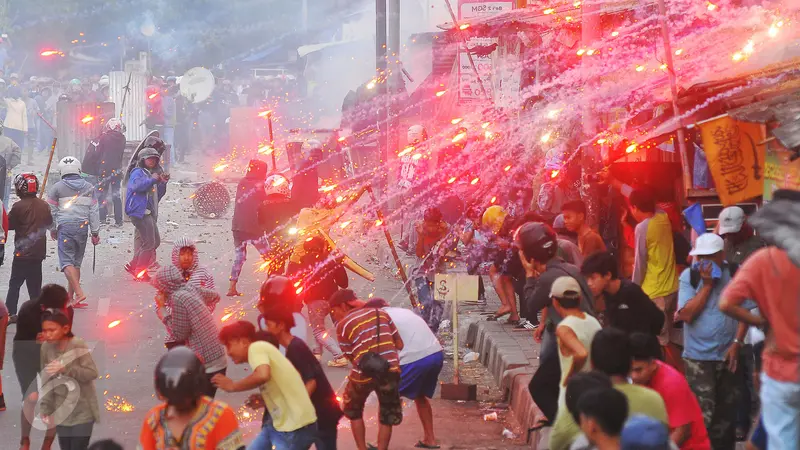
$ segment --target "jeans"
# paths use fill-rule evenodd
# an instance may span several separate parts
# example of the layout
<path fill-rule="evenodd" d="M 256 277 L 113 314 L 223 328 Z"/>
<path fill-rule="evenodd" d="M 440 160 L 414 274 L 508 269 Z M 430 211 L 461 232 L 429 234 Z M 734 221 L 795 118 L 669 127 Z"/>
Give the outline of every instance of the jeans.
<path fill-rule="evenodd" d="M 108 212 L 108 208 L 107 206 L 109 194 L 110 194 L 112 202 L 115 222 L 118 225 L 122 225 L 123 221 L 122 213 L 123 209 L 121 197 L 121 180 L 116 176 L 112 176 L 112 177 L 102 181 L 103 185 L 102 189 L 98 189 L 98 199 L 100 203 L 99 212 L 101 222 L 105 222 Z"/>
<path fill-rule="evenodd" d="M 338 428 L 338 424 L 334 424 L 324 427 L 326 428 L 319 428 L 317 434 L 317 438 L 315 442 L 316 450 L 337 450 Z"/>
<path fill-rule="evenodd" d="M 206 388 L 204 394 L 205 395 L 211 398 L 214 398 L 217 391 L 217 387 L 210 381 L 214 376 L 218 374 L 225 375 L 227 371 L 227 367 L 223 369 L 215 372 L 208 373 L 207 371 L 206 376 L 207 381 Z"/>
<path fill-rule="evenodd" d="M 437 332 L 441 322 L 444 308 L 441 302 L 435 300 L 433 290 L 433 283 L 423 276 L 418 276 L 413 280 L 417 290 L 417 295 L 421 310 L 420 315 L 426 322 L 431 330 L 435 333 Z"/>
<path fill-rule="evenodd" d="M 131 220 L 140 236 L 141 242 L 141 246 L 135 249 L 134 255 L 130 264 L 133 269 L 137 271 L 148 268 L 155 260 L 156 254 L 156 250 L 160 244 L 160 237 L 157 225 L 156 220 L 152 215 L 146 215 L 141 218 L 131 217 Z"/>
<path fill-rule="evenodd" d="M 761 390 L 762 416 L 767 433 L 770 450 L 785 450 L 796 449 L 800 440 L 800 383 L 783 382 L 772 379 L 765 373 L 761 373 Z"/>
<path fill-rule="evenodd" d="M 36 259 L 28 259 L 14 257 L 12 264 L 8 291 L 5 303 L 10 315 L 16 315 L 18 308 L 19 291 L 24 282 L 27 286 L 29 299 L 34 299 L 38 297 L 41 291 L 42 281 L 42 260 Z"/>
<path fill-rule="evenodd" d="M 321 355 L 323 348 L 332 354 L 334 358 L 338 358 L 342 356 L 342 352 L 336 340 L 335 336 L 327 332 L 325 324 L 326 317 L 330 316 L 330 307 L 328 301 L 322 300 L 311 301 L 307 306 L 310 324 L 317 344 L 313 350 L 315 354 Z"/>
<path fill-rule="evenodd" d="M 11 176 L 6 176 L 4 187 L 2 194 L 3 205 L 4 205 L 7 211 L 10 211 L 10 207 L 9 202 L 11 186 L 13 185 L 13 180 Z"/>
<path fill-rule="evenodd" d="M 88 448 L 90 441 L 94 423 L 89 423 L 72 426 L 56 426 L 56 432 L 61 450 L 85 450 Z"/>
<path fill-rule="evenodd" d="M 235 249 L 235 255 L 230 277 L 230 281 L 238 281 L 242 268 L 246 259 L 246 249 L 248 244 L 253 245 L 264 259 L 267 257 L 270 247 L 267 237 L 263 235 L 252 235 L 233 230 L 233 234 Z"/>
<path fill-rule="evenodd" d="M 290 432 L 280 432 L 275 429 L 271 420 L 264 424 L 261 431 L 254 441 L 248 446 L 248 450 L 308 450 L 314 444 L 317 439 L 317 422 Z"/>

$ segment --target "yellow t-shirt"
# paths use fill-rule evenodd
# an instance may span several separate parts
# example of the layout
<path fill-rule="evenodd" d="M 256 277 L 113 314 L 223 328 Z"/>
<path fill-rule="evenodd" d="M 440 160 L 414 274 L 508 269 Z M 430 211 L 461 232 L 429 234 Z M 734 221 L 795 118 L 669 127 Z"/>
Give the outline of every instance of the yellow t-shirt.
<path fill-rule="evenodd" d="M 672 230 L 671 224 L 666 213 L 659 211 L 651 218 L 646 219 L 636 226 L 635 233 L 636 257 L 634 265 L 633 281 L 641 286 L 642 290 L 652 299 L 672 294 L 677 292 L 679 274 L 677 273 Z"/>
<path fill-rule="evenodd" d="M 271 379 L 259 388 L 276 430 L 282 432 L 291 432 L 311 424 L 317 421 L 315 410 L 299 373 L 288 359 L 274 346 L 266 342 L 260 341 L 250 344 L 248 351 L 248 362 L 253 370 L 264 364 L 270 365 Z"/>

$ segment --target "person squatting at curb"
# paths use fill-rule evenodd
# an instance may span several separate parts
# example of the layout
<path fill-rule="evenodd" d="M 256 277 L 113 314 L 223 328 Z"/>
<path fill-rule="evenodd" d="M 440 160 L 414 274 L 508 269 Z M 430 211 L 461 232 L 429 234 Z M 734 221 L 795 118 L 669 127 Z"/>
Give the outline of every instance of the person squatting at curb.
<path fill-rule="evenodd" d="M 245 446 L 234 411 L 226 404 L 203 395 L 208 382 L 203 364 L 195 353 L 187 347 L 178 347 L 168 351 L 166 355 L 162 356 L 155 368 L 155 387 L 156 393 L 163 403 L 151 409 L 146 415 L 141 428 L 139 440 L 142 450 L 172 449 L 189 450 L 200 448 L 222 450 L 244 450 Z"/>
<path fill-rule="evenodd" d="M 217 338 L 218 329 L 210 310 L 219 300 L 219 296 L 215 291 L 188 286 L 180 270 L 174 266 L 164 266 L 155 275 L 151 283 L 158 291 L 155 297 L 156 305 L 156 314 L 166 327 L 167 333 L 167 348 L 179 345 L 185 345 L 194 351 L 204 364 L 208 380 L 204 394 L 213 398 L 217 389 L 209 382 L 214 375 L 226 373 L 227 363 L 224 349 Z"/>
<path fill-rule="evenodd" d="M 80 284 L 81 274 L 81 266 L 84 256 L 89 232 L 91 232 L 92 245 L 100 244 L 99 229 L 99 209 L 94 186 L 82 178 L 80 162 L 74 157 L 68 156 L 59 161 L 59 169 L 62 179 L 49 189 L 47 201 L 50 207 L 53 223 L 51 227 L 51 236 L 58 244 L 59 268 L 65 275 L 68 282 L 68 290 L 72 306 L 76 308 L 87 308 L 86 296 Z"/>
<path fill-rule="evenodd" d="M 30 300 L 38 297 L 41 291 L 42 279 L 42 263 L 46 255 L 46 230 L 51 227 L 53 220 L 50 209 L 47 203 L 36 196 L 39 189 L 39 182 L 35 175 L 28 173 L 16 175 L 14 182 L 16 191 L 20 199 L 14 203 L 8 215 L 9 221 L 9 229 L 15 231 L 15 247 L 6 302 L 10 316 L 10 323 L 16 323 L 16 316 L 20 289 L 23 283 L 26 283 Z"/>
<path fill-rule="evenodd" d="M 169 175 L 162 172 L 155 171 L 160 159 L 160 155 L 154 148 L 144 148 L 139 153 L 139 166 L 132 171 L 127 186 L 125 212 L 130 218 L 141 238 L 141 247 L 135 249 L 132 261 L 125 265 L 125 270 L 138 280 L 149 281 L 148 268 L 156 261 L 156 251 L 160 244 L 160 236 L 157 221 L 160 192 L 169 180 Z"/>
<path fill-rule="evenodd" d="M 72 321 L 64 311 L 57 309 L 53 310 L 47 309 L 42 316 L 42 334 L 45 341 L 41 347 L 42 387 L 42 396 L 40 406 L 42 421 L 49 427 L 55 427 L 61 450 L 86 450 L 90 443 L 93 426 L 100 418 L 98 398 L 94 383 L 99 374 L 86 342 L 72 333 Z M 77 396 L 72 393 L 77 390 Z"/>

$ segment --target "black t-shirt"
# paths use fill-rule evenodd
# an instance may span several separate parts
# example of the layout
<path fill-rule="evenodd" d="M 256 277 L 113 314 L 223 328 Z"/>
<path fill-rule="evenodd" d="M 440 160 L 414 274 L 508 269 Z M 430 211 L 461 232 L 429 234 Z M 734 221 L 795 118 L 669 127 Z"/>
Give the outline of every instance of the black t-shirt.
<path fill-rule="evenodd" d="M 295 337 L 290 343 L 286 351 L 286 356 L 298 371 L 304 383 L 316 379 L 316 389 L 310 397 L 316 411 L 319 428 L 325 428 L 336 427 L 343 414 L 336 398 L 336 394 L 326 376 L 320 363 L 306 344 L 300 339 Z"/>
<path fill-rule="evenodd" d="M 628 333 L 639 332 L 655 335 L 659 335 L 665 320 L 664 314 L 647 295 L 642 291 L 641 287 L 628 280 L 621 280 L 620 290 L 614 295 L 605 293 L 606 305 L 606 316 L 610 325 Z"/>

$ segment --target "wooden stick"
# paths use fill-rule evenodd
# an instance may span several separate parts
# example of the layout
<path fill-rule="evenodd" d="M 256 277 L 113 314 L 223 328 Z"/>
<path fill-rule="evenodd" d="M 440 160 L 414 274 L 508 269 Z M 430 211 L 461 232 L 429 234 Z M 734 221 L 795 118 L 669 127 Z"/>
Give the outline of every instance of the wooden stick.
<path fill-rule="evenodd" d="M 48 179 L 55 150 L 57 141 L 57 137 L 54 137 L 52 142 L 51 149 L 47 166 L 43 179 L 39 196 L 40 200 L 42 198 L 46 189 L 46 186 Z"/>
<path fill-rule="evenodd" d="M 397 252 L 383 213 L 382 209 L 378 206 L 379 204 L 371 186 L 367 188 L 376 207 L 376 212 L 388 244 L 393 257 L 400 274 L 401 278 L 408 293 L 411 303 L 414 308 L 418 308 L 419 306 L 417 299 L 409 282 L 407 275 Z"/>

